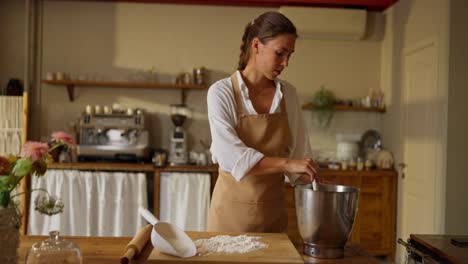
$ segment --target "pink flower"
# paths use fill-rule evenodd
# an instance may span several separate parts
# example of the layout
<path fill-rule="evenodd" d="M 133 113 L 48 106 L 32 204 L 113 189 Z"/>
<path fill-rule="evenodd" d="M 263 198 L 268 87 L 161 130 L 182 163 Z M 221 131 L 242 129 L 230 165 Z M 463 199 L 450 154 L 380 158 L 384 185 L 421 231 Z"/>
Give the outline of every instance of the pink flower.
<path fill-rule="evenodd" d="M 48 149 L 48 145 L 47 143 L 31 141 L 28 141 L 23 145 L 22 152 L 24 156 L 30 158 L 34 160 L 44 159 L 47 153 Z"/>
<path fill-rule="evenodd" d="M 64 143 L 68 145 L 75 145 L 75 142 L 72 136 L 65 132 L 61 131 L 57 131 L 57 132 L 52 133 L 52 140 L 56 142 Z"/>

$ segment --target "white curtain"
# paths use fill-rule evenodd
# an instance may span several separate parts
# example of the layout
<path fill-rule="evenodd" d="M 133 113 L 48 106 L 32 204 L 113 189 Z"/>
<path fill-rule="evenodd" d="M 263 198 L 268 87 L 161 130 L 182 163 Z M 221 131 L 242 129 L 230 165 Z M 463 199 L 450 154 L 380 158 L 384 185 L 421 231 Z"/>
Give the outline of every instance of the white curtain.
<path fill-rule="evenodd" d="M 161 173 L 160 182 L 160 221 L 169 222 L 186 231 L 206 231 L 208 210 L 210 205 L 210 173 L 189 173 L 169 172 L 167 173 Z"/>
<path fill-rule="evenodd" d="M 63 213 L 52 216 L 43 215 L 34 210 L 34 200 L 40 191 L 33 192 L 31 196 L 28 229 L 28 235 L 47 235 L 50 230 L 59 230 L 62 235 L 85 236 L 133 236 L 145 223 L 138 213 L 138 206 L 147 207 L 146 175 L 142 173 L 116 172 L 96 172 L 72 170 L 61 170 L 49 169 L 43 177 L 32 177 L 32 188 L 43 188 L 61 198 L 65 206 Z"/>
<path fill-rule="evenodd" d="M 6 156 L 11 155 L 20 155 L 22 144 L 21 140 L 22 136 L 22 132 L 24 128 L 23 121 L 23 96 L 0 96 L 0 155 Z"/>

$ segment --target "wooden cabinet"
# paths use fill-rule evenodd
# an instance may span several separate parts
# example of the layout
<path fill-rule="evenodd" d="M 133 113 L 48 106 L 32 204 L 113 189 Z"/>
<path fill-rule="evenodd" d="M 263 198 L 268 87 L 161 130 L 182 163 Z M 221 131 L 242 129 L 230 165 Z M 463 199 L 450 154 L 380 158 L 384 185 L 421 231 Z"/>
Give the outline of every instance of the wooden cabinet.
<path fill-rule="evenodd" d="M 396 222 L 396 197 L 397 173 L 393 170 L 355 171 L 336 171 L 326 170 L 321 172 L 321 176 L 327 181 L 335 184 L 346 185 L 360 188 L 358 211 L 349 242 L 350 243 L 359 245 L 371 254 L 375 256 L 387 256 L 393 259 L 395 250 Z M 301 244 L 302 242 L 297 225 L 294 198 L 294 189 L 290 186 L 286 187 L 288 215 L 288 234 L 293 243 L 297 244 Z"/>

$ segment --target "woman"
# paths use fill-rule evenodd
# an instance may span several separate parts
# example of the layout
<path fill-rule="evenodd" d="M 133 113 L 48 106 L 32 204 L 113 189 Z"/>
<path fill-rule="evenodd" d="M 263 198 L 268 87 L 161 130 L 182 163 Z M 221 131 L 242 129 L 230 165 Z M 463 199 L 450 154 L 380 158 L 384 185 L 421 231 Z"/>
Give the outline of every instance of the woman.
<path fill-rule="evenodd" d="M 277 78 L 288 65 L 289 58 L 294 51 L 297 35 L 295 27 L 289 19 L 277 12 L 268 12 L 261 15 L 246 26 L 242 39 L 240 59 L 238 69 L 230 78 L 223 79 L 215 83 L 210 87 L 207 98 L 208 106 L 208 114 L 212 139 L 211 151 L 214 162 L 219 164 L 219 176 L 213 192 L 208 224 L 208 231 L 259 232 L 284 232 L 287 226 L 287 215 L 284 194 L 284 175 L 288 176 L 291 182 L 298 180 L 310 184 L 317 176 L 317 170 L 312 160 L 303 157 L 310 156 L 310 148 L 303 122 L 295 88 L 289 84 Z"/>

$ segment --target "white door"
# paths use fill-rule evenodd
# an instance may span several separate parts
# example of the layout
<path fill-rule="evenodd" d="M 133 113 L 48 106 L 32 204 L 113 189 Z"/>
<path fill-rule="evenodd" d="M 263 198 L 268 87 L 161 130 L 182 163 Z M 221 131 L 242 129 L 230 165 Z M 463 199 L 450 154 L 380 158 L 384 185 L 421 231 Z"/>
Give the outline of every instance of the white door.
<path fill-rule="evenodd" d="M 443 102 L 439 86 L 437 48 L 435 40 L 428 40 L 404 51 L 402 61 L 402 97 L 403 113 L 402 120 L 403 160 L 407 167 L 403 171 L 401 182 L 402 194 L 402 224 L 401 237 L 408 238 L 410 234 L 435 234 L 441 232 L 440 223 L 443 216 L 441 212 L 442 200 L 442 192 L 438 177 L 443 177 L 441 155 L 444 151 L 441 134 L 442 124 Z"/>
<path fill-rule="evenodd" d="M 428 40 L 404 51 L 402 61 L 402 104 L 403 110 L 402 121 L 403 161 L 406 165 L 401 178 L 402 207 L 400 211 L 402 215 L 401 238 L 408 238 L 410 234 L 434 234 L 440 232 L 439 224 L 441 200 L 439 196 L 441 186 L 437 184 L 437 177 L 443 177 L 440 155 L 443 151 L 441 134 L 443 102 L 438 83 L 439 79 L 438 74 L 437 46 L 435 40 Z"/>

